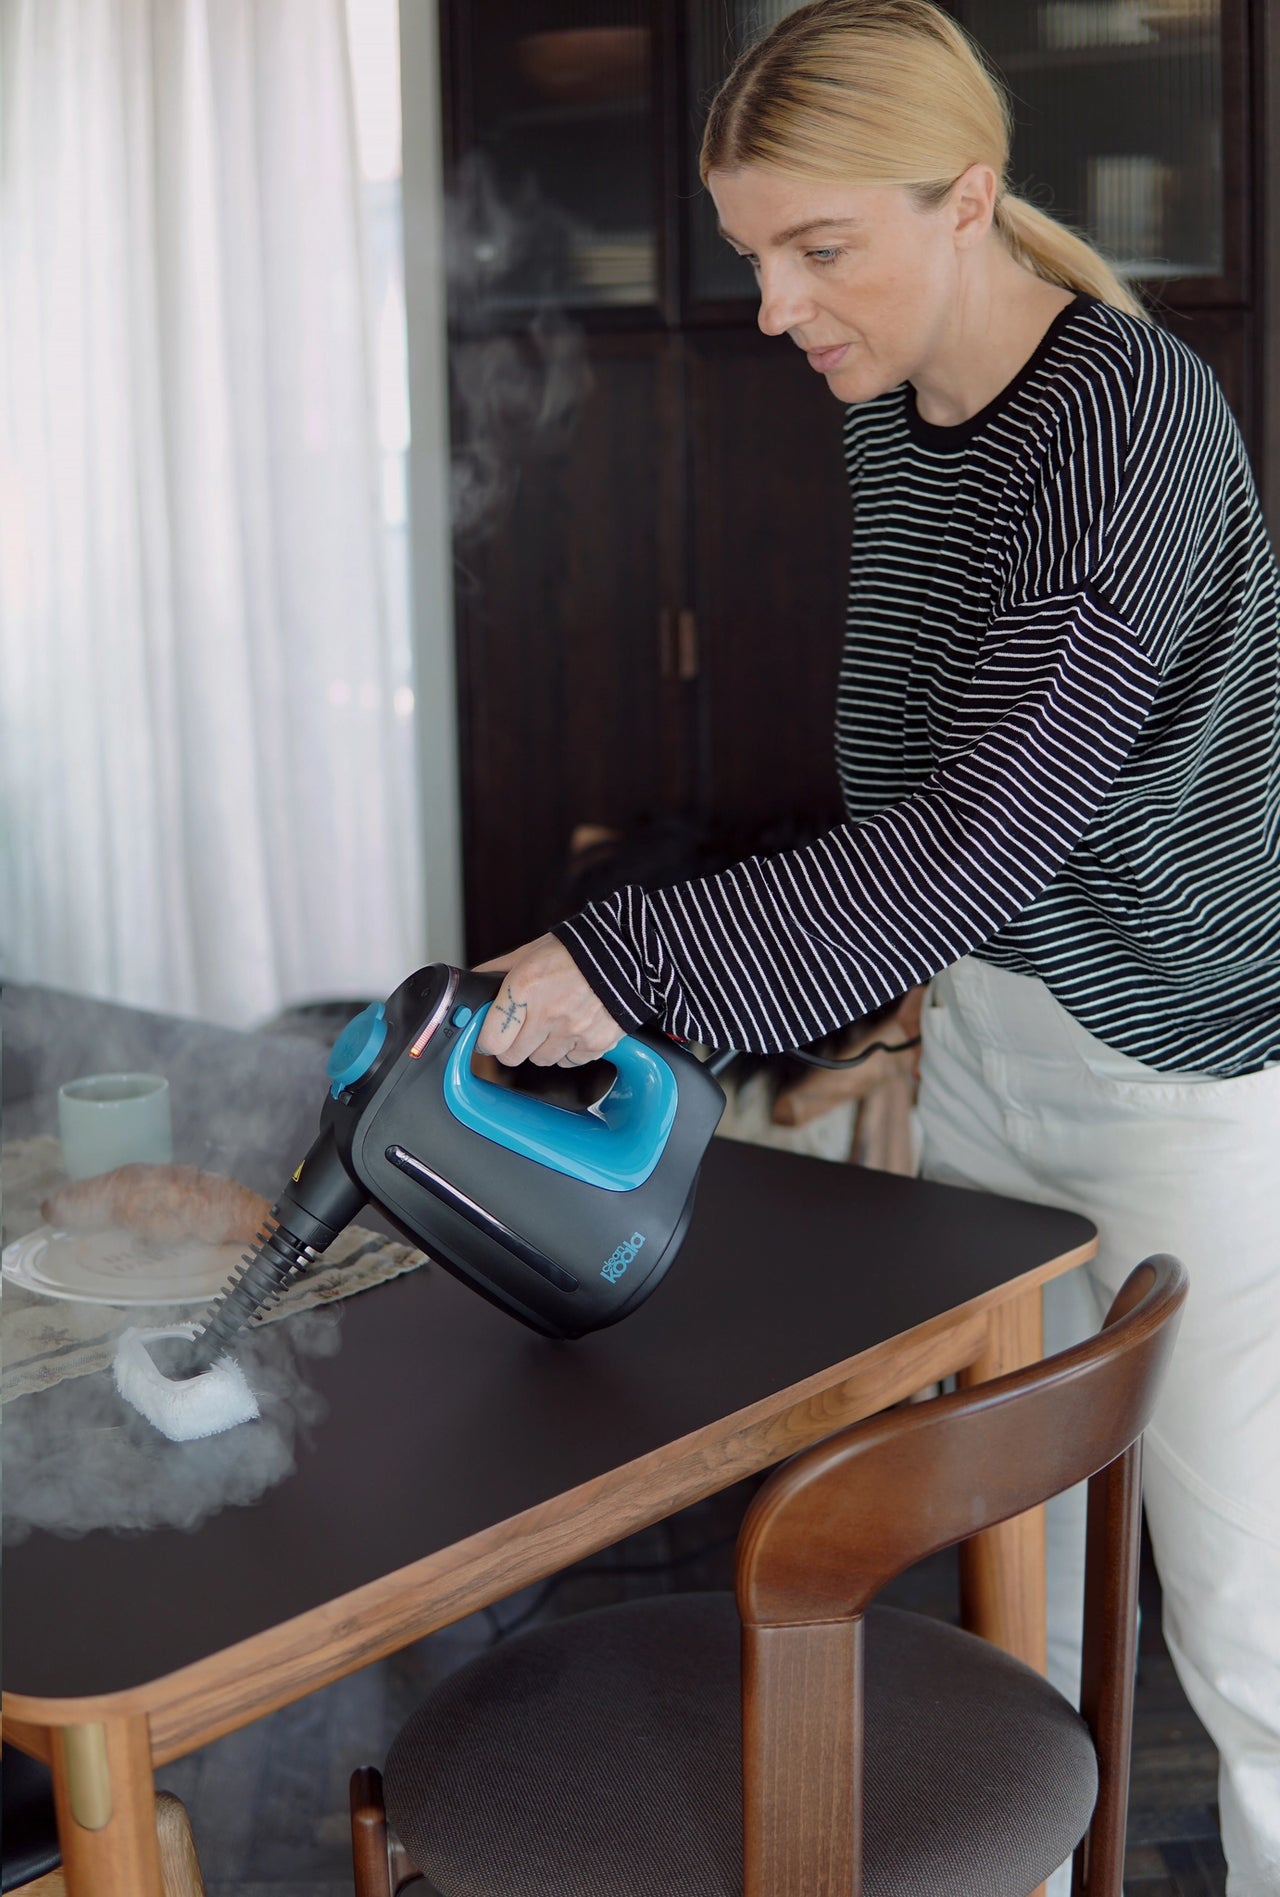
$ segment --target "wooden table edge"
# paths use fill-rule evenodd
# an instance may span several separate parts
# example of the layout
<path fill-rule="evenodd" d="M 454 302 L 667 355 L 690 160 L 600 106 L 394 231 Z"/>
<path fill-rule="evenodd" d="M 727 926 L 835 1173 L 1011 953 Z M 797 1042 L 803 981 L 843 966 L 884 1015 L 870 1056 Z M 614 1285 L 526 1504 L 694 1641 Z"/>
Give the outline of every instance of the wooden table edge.
<path fill-rule="evenodd" d="M 3 1694 L 5 1735 L 22 1750 L 49 1759 L 49 1729 L 143 1716 L 149 1721 L 154 1764 L 164 1764 L 301 1698 L 776 1462 L 936 1381 L 980 1362 L 988 1347 L 991 1314 L 1096 1255 L 1096 1237 L 789 1388 L 393 1572 L 157 1679 L 108 1694 L 70 1698 Z M 618 1492 L 634 1497 L 619 1509 Z M 573 1532 L 585 1517 L 590 1532 Z"/>

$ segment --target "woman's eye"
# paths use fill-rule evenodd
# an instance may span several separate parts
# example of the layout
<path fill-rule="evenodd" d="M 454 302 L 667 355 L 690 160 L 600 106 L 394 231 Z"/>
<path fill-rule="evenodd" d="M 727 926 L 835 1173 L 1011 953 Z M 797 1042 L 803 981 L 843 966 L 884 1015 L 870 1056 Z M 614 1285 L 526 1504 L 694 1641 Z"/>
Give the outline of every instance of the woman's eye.
<path fill-rule="evenodd" d="M 829 247 L 810 251 L 806 254 L 809 259 L 820 265 L 828 265 L 834 263 L 842 253 L 838 247 Z"/>

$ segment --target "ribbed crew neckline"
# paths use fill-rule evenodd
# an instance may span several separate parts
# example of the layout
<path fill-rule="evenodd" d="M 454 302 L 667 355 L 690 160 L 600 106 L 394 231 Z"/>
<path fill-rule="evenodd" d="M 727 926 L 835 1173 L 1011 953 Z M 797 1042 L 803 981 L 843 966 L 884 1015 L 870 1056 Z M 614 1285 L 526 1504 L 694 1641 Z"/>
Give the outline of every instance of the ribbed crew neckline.
<path fill-rule="evenodd" d="M 1084 291 L 1079 293 L 1055 315 L 1032 354 L 1013 378 L 975 415 L 955 425 L 937 425 L 926 420 L 919 414 L 915 387 L 909 382 L 904 384 L 903 415 L 909 434 L 919 445 L 940 450 L 955 450 L 963 448 L 996 417 L 1042 363 L 1065 326 L 1078 312 L 1095 304 L 1099 300 Z"/>

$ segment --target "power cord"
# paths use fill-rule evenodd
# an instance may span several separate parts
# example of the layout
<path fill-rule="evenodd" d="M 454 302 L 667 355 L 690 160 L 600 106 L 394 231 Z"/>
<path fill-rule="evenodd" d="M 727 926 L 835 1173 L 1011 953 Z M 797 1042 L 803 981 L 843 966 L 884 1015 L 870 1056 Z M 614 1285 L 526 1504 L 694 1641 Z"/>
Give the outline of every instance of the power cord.
<path fill-rule="evenodd" d="M 899 1053 L 922 1045 L 922 1036 L 917 1035 L 899 1042 L 889 1043 L 878 1041 L 871 1043 L 858 1054 L 840 1058 L 820 1056 L 804 1050 L 790 1050 L 788 1057 L 816 1067 L 828 1069 L 841 1069 L 855 1067 L 862 1064 L 878 1052 Z"/>
<path fill-rule="evenodd" d="M 822 1056 L 808 1051 L 796 1049 L 786 1050 L 785 1057 L 816 1067 L 833 1070 L 852 1068 L 861 1065 L 878 1052 L 897 1053 L 915 1048 L 922 1044 L 922 1037 L 917 1035 L 899 1042 L 891 1043 L 876 1040 L 856 1055 L 838 1058 Z M 739 1056 L 741 1050 L 728 1048 L 714 1052 L 704 1063 L 707 1070 L 715 1079 Z"/>

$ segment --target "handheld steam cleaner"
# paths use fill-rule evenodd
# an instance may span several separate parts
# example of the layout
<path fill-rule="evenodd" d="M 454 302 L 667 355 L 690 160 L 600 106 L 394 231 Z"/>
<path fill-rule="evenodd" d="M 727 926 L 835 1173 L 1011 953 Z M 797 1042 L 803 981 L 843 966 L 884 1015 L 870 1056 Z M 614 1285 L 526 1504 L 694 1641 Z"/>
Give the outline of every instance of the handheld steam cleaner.
<path fill-rule="evenodd" d="M 176 1378 L 162 1374 L 146 1347 L 159 1333 L 126 1333 L 114 1366 L 121 1394 L 167 1435 L 180 1439 L 214 1433 L 257 1415 L 256 1401 L 230 1351 L 239 1333 L 370 1204 L 435 1261 L 514 1317 L 550 1338 L 572 1340 L 634 1313 L 665 1277 L 689 1226 L 700 1163 L 726 1103 L 715 1076 L 734 1056 L 728 1049 L 704 1064 L 668 1036 L 647 1030 L 625 1036 L 606 1057 L 616 1076 L 604 1098 L 576 1111 L 478 1077 L 471 1069 L 476 1040 L 501 979 L 438 963 L 421 969 L 347 1025 L 328 1058 L 329 1087 L 317 1137 L 273 1205 L 268 1225 L 198 1329 L 182 1327 L 190 1348 Z M 857 1056 L 837 1061 L 802 1052 L 797 1058 L 825 1067 L 856 1065 L 883 1045 L 876 1043 Z"/>

